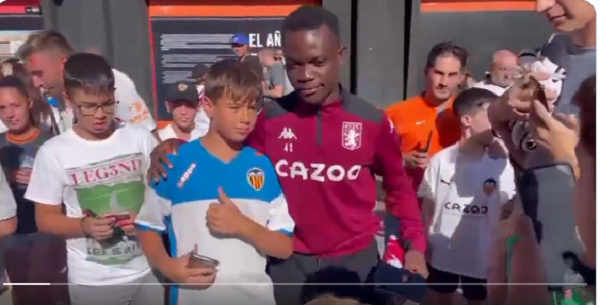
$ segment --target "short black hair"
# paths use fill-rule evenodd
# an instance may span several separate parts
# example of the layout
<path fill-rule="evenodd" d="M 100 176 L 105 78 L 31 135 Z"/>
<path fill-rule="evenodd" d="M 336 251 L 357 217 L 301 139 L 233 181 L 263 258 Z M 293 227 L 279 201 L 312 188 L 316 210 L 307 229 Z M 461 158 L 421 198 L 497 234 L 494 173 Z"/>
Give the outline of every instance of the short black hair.
<path fill-rule="evenodd" d="M 457 45 L 450 41 L 447 41 L 436 44 L 429 52 L 427 56 L 426 68 L 430 68 L 434 67 L 438 58 L 443 56 L 450 55 L 458 59 L 463 69 L 467 67 L 468 54 L 467 50 Z"/>
<path fill-rule="evenodd" d="M 224 98 L 239 103 L 259 102 L 262 97 L 262 92 L 261 77 L 255 73 L 252 67 L 249 63 L 231 59 L 226 59 L 215 63 L 210 68 L 206 76 L 204 94 L 214 103 Z"/>
<path fill-rule="evenodd" d="M 8 88 L 12 88 L 16 90 L 22 96 L 28 99 L 29 98 L 29 94 L 26 85 L 17 77 L 13 75 L 7 75 L 9 76 L 5 76 L 0 79 L 0 89 Z"/>
<path fill-rule="evenodd" d="M 113 72 L 111 66 L 102 56 L 89 53 L 77 53 L 68 58 L 64 66 L 64 87 L 67 94 L 71 96 L 72 90 L 82 90 L 87 93 L 98 94 L 115 91 L 115 81 Z"/>
<path fill-rule="evenodd" d="M 461 92 L 456 98 L 453 104 L 452 109 L 456 117 L 458 117 L 475 113 L 475 111 L 481 108 L 485 105 L 490 103 L 498 99 L 498 96 L 486 89 L 478 88 L 471 88 Z"/>
<path fill-rule="evenodd" d="M 282 27 L 282 42 L 287 32 L 292 32 L 314 30 L 318 29 L 324 25 L 332 31 L 339 40 L 339 22 L 337 16 L 330 11 L 320 6 L 307 5 L 303 5 L 291 13 L 284 19 Z"/>

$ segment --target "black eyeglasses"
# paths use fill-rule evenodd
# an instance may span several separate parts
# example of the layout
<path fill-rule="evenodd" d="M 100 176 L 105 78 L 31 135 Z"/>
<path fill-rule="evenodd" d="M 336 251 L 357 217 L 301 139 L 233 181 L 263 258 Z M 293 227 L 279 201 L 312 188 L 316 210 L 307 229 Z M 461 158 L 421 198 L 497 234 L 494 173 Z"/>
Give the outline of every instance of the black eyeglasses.
<path fill-rule="evenodd" d="M 101 111 L 105 114 L 112 114 L 115 112 L 116 106 L 118 103 L 118 101 L 110 101 L 112 102 L 107 102 L 100 104 L 92 104 L 76 105 L 80 110 L 81 114 L 85 116 L 91 116 L 95 115 L 99 108 L 103 110 Z"/>

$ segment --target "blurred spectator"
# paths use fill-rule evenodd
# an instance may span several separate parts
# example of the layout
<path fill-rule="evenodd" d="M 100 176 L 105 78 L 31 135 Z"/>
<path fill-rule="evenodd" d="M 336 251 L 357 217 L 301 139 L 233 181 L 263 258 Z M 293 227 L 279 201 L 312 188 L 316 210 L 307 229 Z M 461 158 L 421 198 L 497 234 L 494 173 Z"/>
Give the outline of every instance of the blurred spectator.
<path fill-rule="evenodd" d="M 36 88 L 33 83 L 32 75 L 27 70 L 23 64 L 13 60 L 7 60 L 1 64 L 1 77 L 5 77 L 11 75 L 16 77 L 26 86 L 29 97 L 32 101 L 31 109 L 31 113 L 35 126 L 44 132 L 55 134 L 59 133 L 57 119 L 59 113 L 52 108 L 44 98 L 39 88 Z M 0 133 L 7 131 L 7 127 L 0 121 Z"/>
<path fill-rule="evenodd" d="M 572 103 L 573 96 L 580 85 L 586 78 L 596 73 L 596 12 L 594 7 L 589 1 L 583 0 L 555 1 L 545 0 L 536 0 L 536 10 L 544 15 L 551 23 L 555 32 L 559 34 L 551 37 L 550 44 L 542 50 L 542 54 L 546 55 L 551 58 L 551 61 L 565 68 L 567 72 L 563 87 L 561 96 L 557 104 L 557 112 L 574 114 L 579 115 L 579 108 Z"/>
<path fill-rule="evenodd" d="M 195 120 L 199 106 L 198 92 L 195 86 L 184 82 L 180 82 L 171 85 L 168 89 L 168 95 L 166 103 L 168 112 L 172 113 L 173 121 L 158 132 L 161 141 L 174 138 L 188 142 L 198 138 L 204 136 L 208 130 L 208 125 L 196 125 Z"/>
<path fill-rule="evenodd" d="M 284 91 L 283 95 L 287 95 L 294 91 L 294 89 L 287 75 L 286 62 L 285 58 L 281 49 L 276 49 L 275 52 L 275 57 L 276 61 L 279 61 L 284 67 L 284 71 L 286 75 L 285 78 L 285 82 Z"/>
<path fill-rule="evenodd" d="M 468 89 L 473 87 L 477 82 L 473 77 L 471 73 L 467 70 L 465 70 L 464 77 L 460 84 L 459 83 L 458 90 L 456 91 L 460 92 Z"/>
<path fill-rule="evenodd" d="M 251 55 L 249 48 L 249 40 L 248 36 L 244 34 L 239 33 L 234 35 L 233 35 L 230 41 L 232 49 L 237 56 L 238 56 L 239 60 L 247 63 L 251 66 L 253 71 L 264 81 L 263 70 L 259 60 L 257 56 Z"/>
<path fill-rule="evenodd" d="M 25 42 L 19 47 L 18 54 L 28 70 L 32 75 L 34 86 L 43 90 L 58 102 L 58 109 L 61 115 L 57 118 L 59 130 L 62 132 L 72 127 L 74 117 L 72 109 L 63 99 L 63 75 L 64 63 L 75 51 L 62 33 L 52 30 L 45 30 L 30 35 Z M 151 131 L 156 130 L 156 124 L 153 119 L 146 104 L 138 93 L 134 83 L 125 73 L 112 69 L 115 77 L 115 97 L 119 102 L 116 107 L 114 119 L 120 122 L 139 125 Z"/>
<path fill-rule="evenodd" d="M 0 118 L 9 129 L 0 139 L 0 162 L 8 180 L 17 205 L 17 231 L 3 242 L 7 271 L 10 278 L 14 283 L 64 283 L 68 280 L 65 271 L 66 265 L 66 251 L 64 239 L 53 235 L 38 232 L 35 219 L 34 202 L 28 200 L 23 197 L 30 180 L 33 165 L 38 149 L 49 139 L 53 136 L 50 132 L 38 130 L 31 102 L 27 86 L 15 75 L 3 76 L 0 82 Z M 22 305 L 38 303 L 41 298 L 51 304 L 68 298 L 68 288 L 64 286 L 17 286 L 13 288 L 14 304 Z"/>
<path fill-rule="evenodd" d="M 259 59 L 264 68 L 264 78 L 263 95 L 265 98 L 265 102 L 271 101 L 278 98 L 282 97 L 284 93 L 285 82 L 286 76 L 284 67 L 282 63 L 275 58 L 275 50 L 271 48 L 264 48 L 259 51 Z"/>
<path fill-rule="evenodd" d="M 572 271 L 582 277 L 589 287 L 567 287 L 549 292 L 545 285 L 518 285 L 490 287 L 491 293 L 495 296 L 493 304 L 588 304 L 595 299 L 596 220 L 595 204 L 596 200 L 595 163 L 596 80 L 594 75 L 584 81 L 574 98 L 575 104 L 581 108 L 581 124 L 577 123 L 575 116 L 558 115 L 554 117 L 539 101 L 534 101 L 531 116 L 537 141 L 548 153 L 542 164 L 538 162 L 525 162 L 525 167 L 537 173 L 538 177 L 552 175 L 541 179 L 538 188 L 569 188 L 568 184 L 558 185 L 549 182 L 556 178 L 559 171 L 553 170 L 566 163 L 570 165 L 574 172 L 572 179 L 577 179 L 574 204 L 566 207 L 574 209 L 575 223 L 585 250 L 579 257 L 575 256 L 565 262 Z M 492 254 L 495 261 L 489 280 L 498 283 L 554 283 L 548 277 L 548 272 L 545 268 L 542 257 L 547 255 L 538 244 L 538 221 L 543 221 L 542 225 L 549 225 L 542 219 L 532 219 L 525 215 L 520 201 L 515 201 L 512 213 L 503 223 L 498 233 L 495 250 Z M 545 175 L 535 168 L 543 165 L 548 169 Z M 553 202 L 543 201 L 546 210 L 552 206 Z M 549 213 L 557 217 L 556 213 Z"/>
<path fill-rule="evenodd" d="M 501 50 L 494 53 L 491 69 L 485 79 L 475 84 L 473 87 L 486 89 L 492 92 L 498 96 L 502 95 L 507 88 L 511 85 L 518 70 L 518 58 L 513 52 L 506 50 Z"/>
<path fill-rule="evenodd" d="M 204 130 L 208 130 L 208 126 L 210 122 L 210 118 L 209 118 L 204 110 L 204 106 L 205 102 L 204 97 L 204 81 L 209 69 L 207 65 L 200 63 L 193 68 L 192 73 L 192 77 L 194 80 L 198 93 L 198 97 L 199 101 L 196 115 L 194 120 L 198 128 L 200 128 Z"/>

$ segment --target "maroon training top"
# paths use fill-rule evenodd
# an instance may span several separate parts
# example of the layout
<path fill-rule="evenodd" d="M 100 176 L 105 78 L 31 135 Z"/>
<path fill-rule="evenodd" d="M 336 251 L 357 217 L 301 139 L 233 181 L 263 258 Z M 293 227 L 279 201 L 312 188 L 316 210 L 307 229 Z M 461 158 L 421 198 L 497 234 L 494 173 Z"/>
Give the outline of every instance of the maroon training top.
<path fill-rule="evenodd" d="M 400 240 L 411 248 L 424 252 L 427 247 L 416 196 L 402 166 L 402 157 L 399 147 L 399 139 L 393 125 L 382 111 L 342 89 L 341 101 L 318 107 L 304 103 L 293 93 L 265 105 L 263 111 L 259 114 L 255 129 L 249 139 L 249 144 L 269 157 L 274 165 L 289 206 L 290 213 L 296 224 L 294 235 L 294 250 L 300 253 L 323 256 L 337 256 L 355 253 L 368 247 L 373 241 L 379 226 L 378 217 L 373 213 L 376 202 L 376 175 L 382 176 L 384 189 L 387 194 L 386 200 L 392 208 L 391 213 L 401 220 Z"/>

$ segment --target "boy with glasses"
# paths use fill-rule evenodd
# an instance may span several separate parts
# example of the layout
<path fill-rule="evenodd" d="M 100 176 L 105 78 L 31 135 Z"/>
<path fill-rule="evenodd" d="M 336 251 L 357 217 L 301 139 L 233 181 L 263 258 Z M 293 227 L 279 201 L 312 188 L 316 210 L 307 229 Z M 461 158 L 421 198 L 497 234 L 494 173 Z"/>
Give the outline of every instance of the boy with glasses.
<path fill-rule="evenodd" d="M 139 285 L 157 282 L 142 251 L 133 226 L 133 222 L 144 201 L 144 175 L 150 152 L 157 142 L 148 130 L 130 125 L 118 126 L 113 119 L 117 102 L 115 98 L 115 78 L 110 66 L 100 55 L 81 53 L 70 56 L 64 65 L 65 100 L 73 106 L 76 122 L 72 128 L 44 143 L 39 150 L 34 163 L 32 174 L 25 198 L 36 203 L 36 220 L 39 231 L 64 237 L 67 241 L 67 261 L 71 304 L 150 304 L 163 297 L 163 291 L 160 285 Z M 62 203 L 66 206 L 66 215 L 62 215 Z"/>

